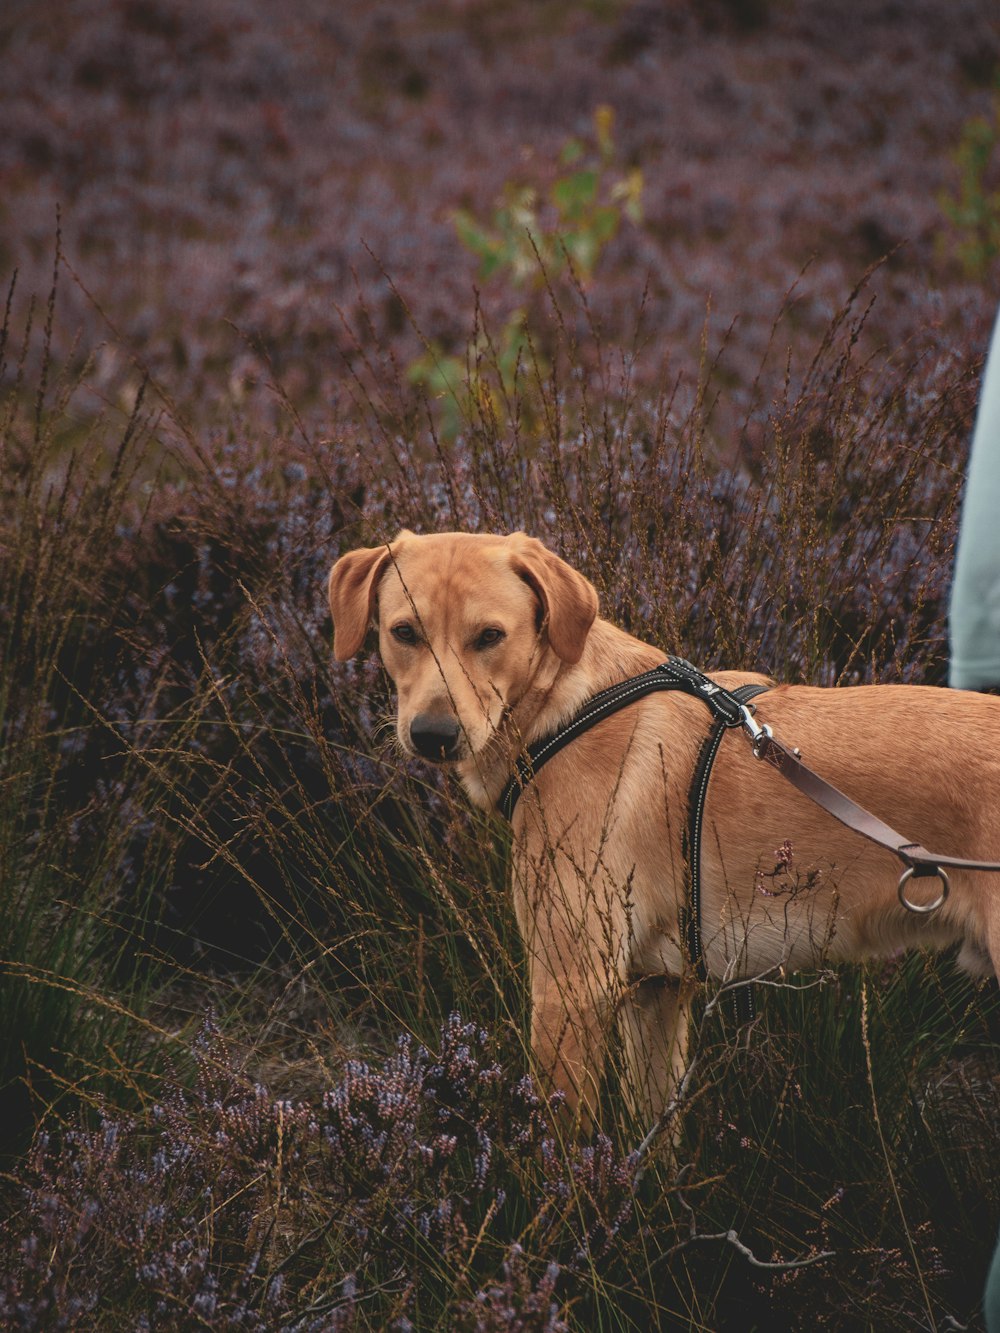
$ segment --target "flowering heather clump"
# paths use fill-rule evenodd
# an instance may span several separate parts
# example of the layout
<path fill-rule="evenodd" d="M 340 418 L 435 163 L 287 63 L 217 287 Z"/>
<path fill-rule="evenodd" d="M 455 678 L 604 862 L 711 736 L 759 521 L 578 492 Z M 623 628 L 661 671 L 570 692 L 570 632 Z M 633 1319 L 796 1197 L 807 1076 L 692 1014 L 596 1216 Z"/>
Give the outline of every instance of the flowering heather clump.
<path fill-rule="evenodd" d="M 460 1326 L 474 1333 L 569 1333 L 569 1326 L 559 1315 L 559 1307 L 554 1297 L 559 1274 L 558 1264 L 550 1264 L 541 1279 L 533 1287 L 520 1244 L 515 1244 L 503 1264 L 501 1282 L 477 1293 L 474 1301 L 467 1304 L 461 1313 L 464 1317 Z"/>
<path fill-rule="evenodd" d="M 145 1115 L 103 1114 L 96 1129 L 69 1131 L 58 1141 L 41 1133 L 18 1179 L 23 1195 L 5 1235 L 5 1279 L 0 1311 L 12 1327 L 112 1327 L 114 1309 L 129 1310 L 137 1328 L 186 1328 L 194 1318 L 211 1327 L 267 1328 L 282 1303 L 270 1301 L 256 1277 L 284 1190 L 294 1191 L 306 1147 L 316 1138 L 316 1121 L 307 1107 L 277 1102 L 239 1074 L 216 1030 L 208 1023 L 194 1048 L 198 1076 L 190 1092 L 177 1085 Z"/>
<path fill-rule="evenodd" d="M 562 1331 L 559 1254 L 609 1248 L 628 1214 L 630 1167 L 607 1140 L 565 1156 L 556 1151 L 549 1109 L 523 1081 L 508 1102 L 506 1073 L 490 1053 L 488 1035 L 455 1015 L 446 1020 L 436 1056 L 406 1036 L 380 1065 L 351 1061 L 317 1105 L 276 1099 L 246 1076 L 211 1020 L 194 1043 L 195 1078 L 189 1090 L 175 1082 L 149 1111 L 127 1115 L 106 1110 L 95 1127 L 40 1135 L 17 1177 L 18 1199 L 4 1235 L 0 1316 L 9 1327 L 178 1329 L 404 1327 L 421 1310 L 452 1305 L 457 1327 Z M 508 1252 L 487 1236 L 520 1179 L 530 1209 L 543 1213 L 557 1201 L 539 1238 L 539 1269 L 519 1246 Z M 478 1287 L 472 1297 L 449 1294 L 443 1274 L 462 1269 Z"/>

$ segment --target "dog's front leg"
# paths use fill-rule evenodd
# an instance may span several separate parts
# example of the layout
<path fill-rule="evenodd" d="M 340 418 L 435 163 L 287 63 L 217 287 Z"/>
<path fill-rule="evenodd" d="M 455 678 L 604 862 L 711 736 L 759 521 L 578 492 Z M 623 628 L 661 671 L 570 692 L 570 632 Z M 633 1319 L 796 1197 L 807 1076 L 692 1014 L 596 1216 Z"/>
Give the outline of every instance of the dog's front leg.
<path fill-rule="evenodd" d="M 582 967 L 552 969 L 548 959 L 535 957 L 531 966 L 531 1050 L 537 1071 L 551 1090 L 560 1092 L 565 1096 L 566 1112 L 575 1130 L 584 1137 L 592 1131 L 596 1118 L 599 1087 L 605 1061 L 607 1006 L 604 996 L 596 989 L 594 976 Z"/>
<path fill-rule="evenodd" d="M 690 1001 L 690 986 L 683 981 L 669 977 L 656 977 L 634 983 L 623 998 L 619 1010 L 619 1024 L 626 1065 L 626 1089 L 631 1108 L 639 1123 L 647 1129 L 658 1122 L 674 1096 L 686 1068 Z"/>
<path fill-rule="evenodd" d="M 584 847 L 571 846 L 568 839 L 556 844 L 541 836 L 523 839 L 516 847 L 513 862 L 513 898 L 528 965 L 531 1002 L 531 1047 L 536 1070 L 550 1088 L 565 1094 L 567 1113 L 579 1134 L 588 1135 L 596 1122 L 599 1089 L 605 1063 L 609 1025 L 615 1021 L 615 1003 L 622 989 L 627 953 L 623 943 L 628 927 L 620 907 L 621 894 Z"/>

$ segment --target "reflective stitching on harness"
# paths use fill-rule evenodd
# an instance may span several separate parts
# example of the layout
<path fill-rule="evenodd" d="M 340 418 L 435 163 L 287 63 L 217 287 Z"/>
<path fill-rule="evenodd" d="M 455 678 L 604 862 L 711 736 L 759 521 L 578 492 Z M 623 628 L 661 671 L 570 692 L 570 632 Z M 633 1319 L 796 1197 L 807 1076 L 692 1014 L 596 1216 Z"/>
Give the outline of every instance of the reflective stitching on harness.
<path fill-rule="evenodd" d="M 648 684 L 645 688 L 639 685 L 635 685 L 630 689 L 622 688 L 616 699 L 615 709 L 608 709 L 607 716 L 619 708 L 627 705 L 633 697 L 642 695 L 649 692 Z M 545 761 L 548 750 L 559 741 L 562 733 L 558 733 L 547 740 L 533 756 L 531 762 L 531 769 L 535 770 L 542 765 Z M 591 705 L 586 708 L 567 726 L 566 730 L 585 724 L 590 721 L 591 710 L 594 712 L 595 720 L 604 715 L 602 707 L 595 708 Z"/>
<path fill-rule="evenodd" d="M 703 835 L 703 820 L 711 774 L 724 734 L 733 725 L 726 720 L 731 714 L 727 707 L 726 713 L 717 713 L 712 728 L 703 742 L 696 764 L 689 796 L 688 831 L 688 902 L 686 936 L 688 959 L 700 982 L 708 979 L 702 941 L 701 920 L 701 855 Z M 751 1021 L 756 1015 L 755 989 L 751 982 L 732 988 L 731 1005 L 735 1021 L 740 1024 Z M 770 687 L 759 685 L 746 685 L 732 692 L 727 702 L 737 702 L 741 711 L 751 699 L 766 691 Z"/>
<path fill-rule="evenodd" d="M 506 785 L 498 801 L 499 810 L 509 821 L 523 788 L 532 781 L 536 773 L 550 757 L 575 737 L 636 699 L 660 690 L 691 689 L 691 682 L 687 677 L 667 670 L 666 662 L 642 675 L 626 680 L 599 693 L 565 726 L 551 736 L 528 747 L 526 756 L 518 760 L 514 774 Z"/>
<path fill-rule="evenodd" d="M 688 892 L 690 912 L 689 933 L 689 959 L 700 980 L 705 980 L 707 974 L 704 961 L 701 930 L 701 859 L 702 825 L 709 781 L 715 758 L 721 743 L 725 728 L 717 721 L 705 742 L 696 767 L 695 784 L 690 793 L 690 806 L 689 888 Z"/>

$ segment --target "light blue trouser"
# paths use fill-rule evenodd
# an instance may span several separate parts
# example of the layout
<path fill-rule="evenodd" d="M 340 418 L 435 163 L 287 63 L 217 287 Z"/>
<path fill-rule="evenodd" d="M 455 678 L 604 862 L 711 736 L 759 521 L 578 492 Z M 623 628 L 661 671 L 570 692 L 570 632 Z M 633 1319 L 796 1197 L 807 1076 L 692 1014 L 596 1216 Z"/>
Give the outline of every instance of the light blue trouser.
<path fill-rule="evenodd" d="M 985 368 L 968 469 L 950 608 L 951 661 L 949 683 L 956 688 L 977 689 L 1000 685 L 1000 318 L 997 320 Z"/>
<path fill-rule="evenodd" d="M 1000 1241 L 999 1239 L 987 1278 L 983 1304 L 984 1308 L 984 1316 L 987 1333 L 1000 1333 Z"/>
<path fill-rule="evenodd" d="M 949 683 L 957 688 L 978 689 L 1000 685 L 1000 320 L 998 316 L 985 369 L 970 457 L 950 607 L 951 658 Z M 1000 1333 L 1000 1239 L 987 1276 L 984 1298 L 984 1317 L 988 1333 Z"/>

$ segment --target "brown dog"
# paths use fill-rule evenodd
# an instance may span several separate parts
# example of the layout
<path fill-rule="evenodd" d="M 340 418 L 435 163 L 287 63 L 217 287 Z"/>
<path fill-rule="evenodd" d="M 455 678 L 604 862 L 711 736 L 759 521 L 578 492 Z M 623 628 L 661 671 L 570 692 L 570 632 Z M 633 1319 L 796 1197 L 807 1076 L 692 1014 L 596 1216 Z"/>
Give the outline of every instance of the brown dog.
<path fill-rule="evenodd" d="M 616 713 L 568 745 L 541 769 L 514 809 L 513 901 L 530 965 L 533 1052 L 540 1067 L 586 1120 L 593 1112 L 609 1019 L 620 1022 L 636 1109 L 655 1118 L 671 1095 L 684 1052 L 690 974 L 679 920 L 685 903 L 684 825 L 689 783 L 709 721 L 699 700 L 673 693 L 649 696 Z M 566 723 L 595 692 L 658 665 L 665 654 L 597 617 L 598 594 L 584 577 L 534 539 L 453 533 L 418 536 L 404 530 L 390 545 L 350 552 L 335 563 L 328 582 L 338 660 L 357 653 L 373 620 L 378 626 L 382 659 L 398 690 L 397 736 L 405 753 L 454 767 L 474 803 L 493 807 L 523 746 Z M 896 899 L 900 867 L 892 855 L 845 828 L 754 757 L 744 736 L 726 733 L 710 784 L 702 840 L 702 939 L 709 976 L 726 979 L 892 952 L 907 946 L 962 944 L 958 962 L 976 976 L 1000 972 L 1000 873 L 954 872 L 949 900 L 933 916 L 912 915 Z M 754 701 L 758 717 L 821 775 L 908 837 L 942 853 L 993 861 L 1000 859 L 1000 698 L 927 687 L 875 686 L 835 689 L 777 686 Z M 730 689 L 762 677 L 723 671 L 712 678 Z"/>

